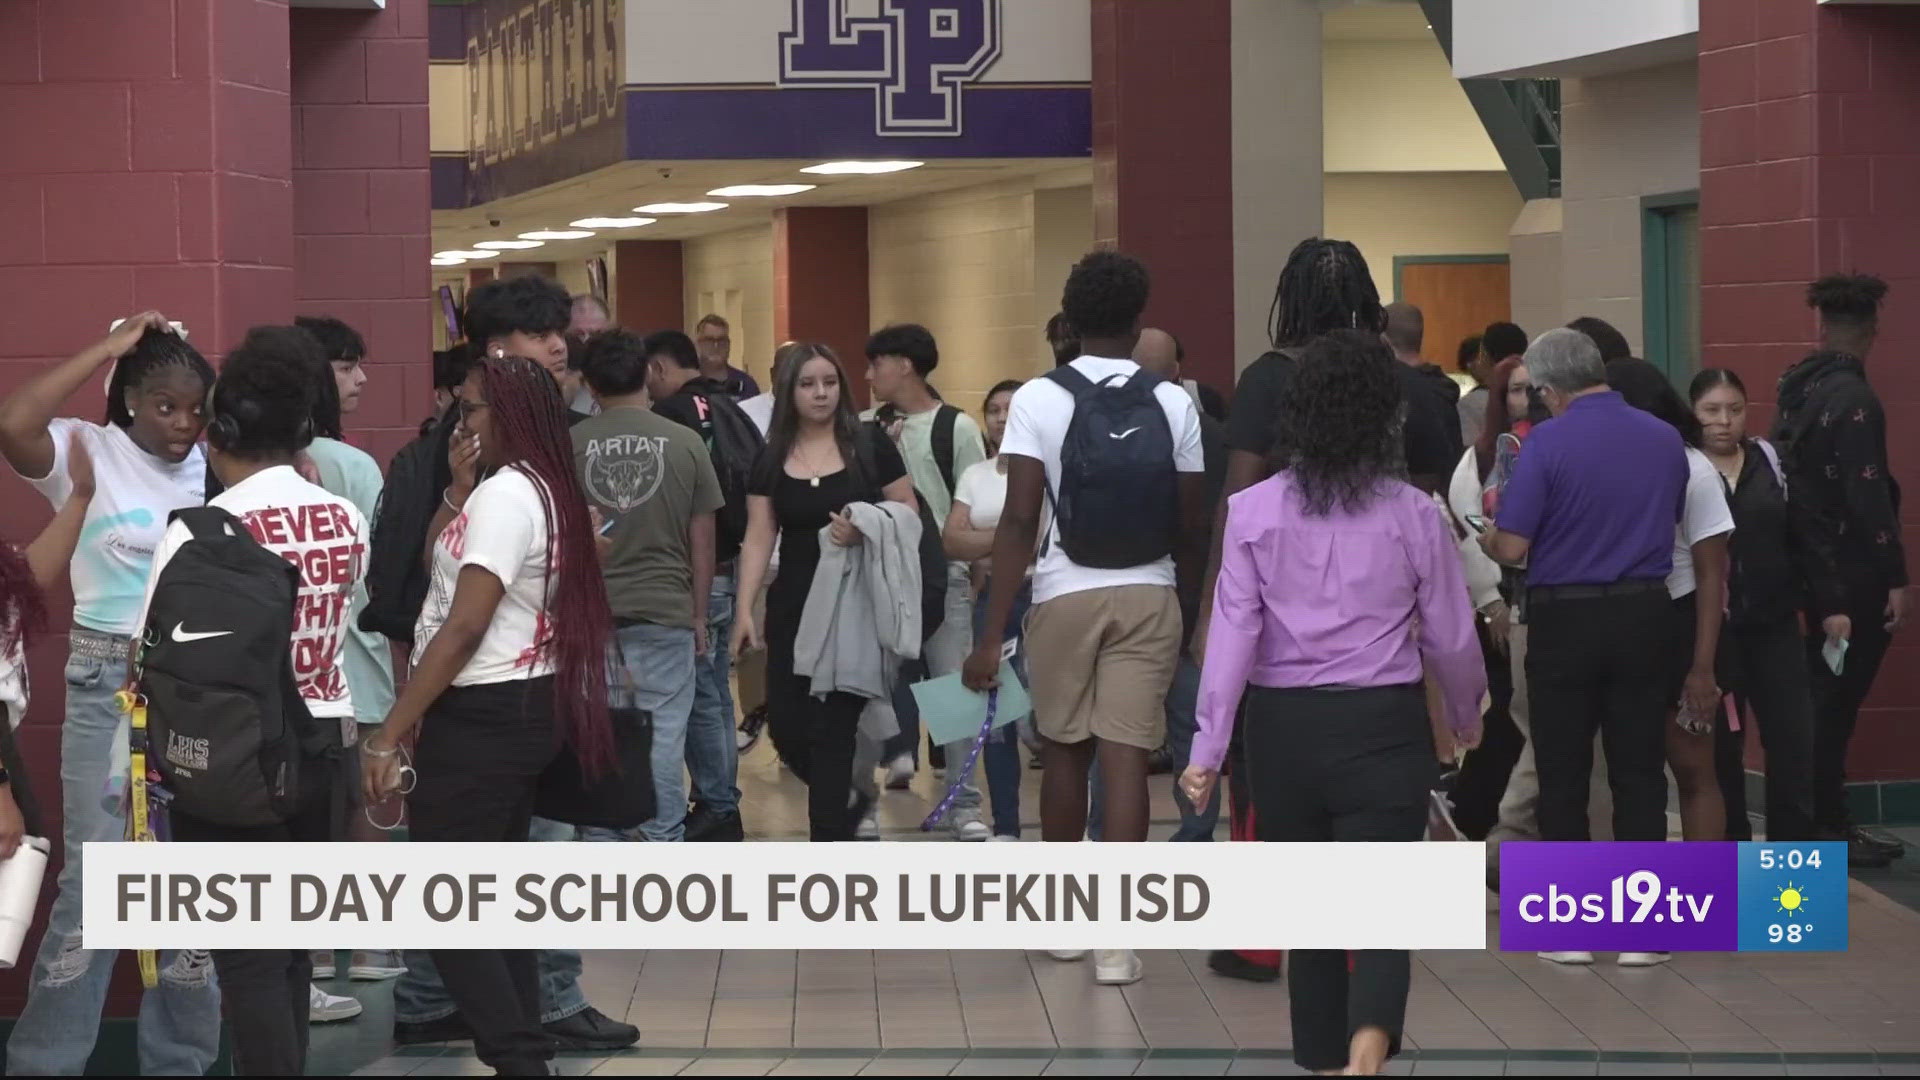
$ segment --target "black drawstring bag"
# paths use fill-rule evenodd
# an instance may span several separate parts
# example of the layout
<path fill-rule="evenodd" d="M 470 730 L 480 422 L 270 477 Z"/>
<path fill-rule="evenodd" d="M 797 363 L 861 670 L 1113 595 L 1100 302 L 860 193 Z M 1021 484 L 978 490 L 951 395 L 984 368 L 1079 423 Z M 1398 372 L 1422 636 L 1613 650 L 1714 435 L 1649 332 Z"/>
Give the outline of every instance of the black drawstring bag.
<path fill-rule="evenodd" d="M 629 830 L 654 817 L 658 809 L 651 760 L 653 722 L 650 712 L 635 707 L 610 707 L 609 720 L 614 739 L 615 767 L 588 784 L 576 753 L 570 746 L 563 749 L 537 780 L 534 815 L 574 826 Z"/>

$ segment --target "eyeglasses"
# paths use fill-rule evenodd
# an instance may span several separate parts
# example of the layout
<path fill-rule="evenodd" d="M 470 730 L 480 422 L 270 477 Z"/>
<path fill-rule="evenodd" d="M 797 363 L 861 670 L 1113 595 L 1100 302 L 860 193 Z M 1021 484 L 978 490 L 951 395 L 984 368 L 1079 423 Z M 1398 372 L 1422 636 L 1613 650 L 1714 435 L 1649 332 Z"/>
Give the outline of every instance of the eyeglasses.
<path fill-rule="evenodd" d="M 489 408 L 489 403 L 482 401 L 471 401 L 463 399 L 459 399 L 456 404 L 460 418 L 463 424 L 471 420 L 474 415 Z"/>

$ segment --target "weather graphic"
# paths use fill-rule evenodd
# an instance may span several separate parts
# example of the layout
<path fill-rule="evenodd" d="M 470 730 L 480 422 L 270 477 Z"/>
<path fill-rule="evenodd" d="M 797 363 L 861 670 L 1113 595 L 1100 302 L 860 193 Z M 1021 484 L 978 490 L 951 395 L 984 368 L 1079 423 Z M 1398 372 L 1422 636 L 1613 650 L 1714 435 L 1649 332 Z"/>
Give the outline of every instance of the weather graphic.
<path fill-rule="evenodd" d="M 1744 951 L 1838 951 L 1846 949 L 1849 935 L 1845 846 L 1834 843 L 1761 843 L 1738 844 L 1739 876 L 1739 948 Z"/>
<path fill-rule="evenodd" d="M 1806 898 L 1793 882 L 1789 881 L 1778 893 L 1775 897 L 1775 901 L 1778 906 L 1778 912 L 1795 916 L 1800 915 L 1806 907 Z"/>

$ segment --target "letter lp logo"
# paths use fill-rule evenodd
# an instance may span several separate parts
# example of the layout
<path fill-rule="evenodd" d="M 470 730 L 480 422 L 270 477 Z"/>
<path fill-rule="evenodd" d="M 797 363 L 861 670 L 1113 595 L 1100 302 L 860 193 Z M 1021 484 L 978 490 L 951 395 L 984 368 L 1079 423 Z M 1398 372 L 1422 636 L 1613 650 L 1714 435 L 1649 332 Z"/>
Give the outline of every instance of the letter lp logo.
<path fill-rule="evenodd" d="M 792 29 L 779 35 L 779 85 L 783 87 L 873 88 L 876 95 L 876 133 L 885 136 L 958 136 L 963 132 L 962 99 L 964 85 L 978 79 L 1000 58 L 1002 39 L 1001 0 L 878 0 L 879 13 L 875 18 L 849 15 L 850 0 L 793 0 Z"/>

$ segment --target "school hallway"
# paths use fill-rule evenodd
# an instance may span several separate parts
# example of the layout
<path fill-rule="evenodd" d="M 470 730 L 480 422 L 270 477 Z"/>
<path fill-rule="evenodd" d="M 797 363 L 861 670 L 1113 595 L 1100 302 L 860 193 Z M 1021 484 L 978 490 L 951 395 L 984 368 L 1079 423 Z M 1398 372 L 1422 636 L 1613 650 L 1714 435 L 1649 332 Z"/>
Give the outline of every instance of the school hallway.
<path fill-rule="evenodd" d="M 940 931 L 930 930 L 926 952 L 691 951 L 587 952 L 583 985 L 593 1005 L 642 1029 L 638 1049 L 560 1057 L 555 1070 L 567 1075 L 1294 1075 L 1285 983 L 1255 985 L 1214 975 L 1200 952 L 1144 952 L 1145 977 L 1127 988 L 1094 987 L 1089 962 L 1060 963 L 1039 952 L 941 950 Z M 1663 967 L 1622 970 L 1605 954 L 1590 969 L 1549 964 L 1526 952 L 1416 952 L 1404 1053 L 1388 1073 L 1427 1075 L 1861 1075 L 1920 1075 L 1920 909 L 1920 854 L 1909 857 L 1855 879 L 1850 897 L 1851 950 L 1844 954 L 1682 954 Z M 361 996 L 368 1008 L 358 1020 L 314 1028 L 309 1072 L 389 1076 L 486 1075 L 469 1043 L 393 1048 L 389 1040 L 391 984 L 336 981 L 328 990 Z M 744 810 L 751 839 L 802 840 L 806 827 L 805 789 L 781 772 L 765 742 L 741 761 Z M 881 835 L 890 842 L 929 839 L 916 828 L 938 793 L 924 771 L 911 792 L 889 792 L 881 802 Z M 1154 777 L 1154 839 L 1164 839 L 1177 823 L 1168 777 Z M 1029 839 L 1037 837 L 1038 771 L 1027 770 L 1022 805 Z M 1499 940 L 1492 894 L 1488 894 L 1488 943 Z M 1920 830 L 1900 830 L 1909 843 L 1920 843 Z"/>

